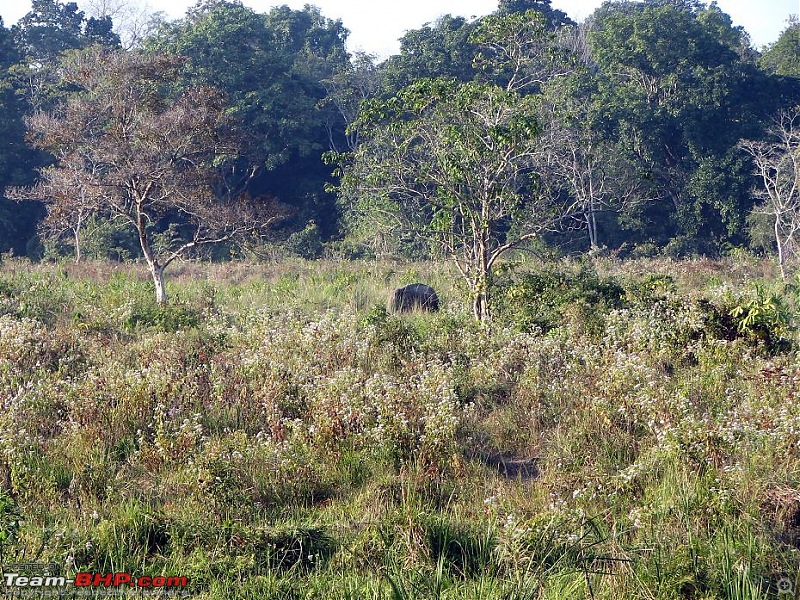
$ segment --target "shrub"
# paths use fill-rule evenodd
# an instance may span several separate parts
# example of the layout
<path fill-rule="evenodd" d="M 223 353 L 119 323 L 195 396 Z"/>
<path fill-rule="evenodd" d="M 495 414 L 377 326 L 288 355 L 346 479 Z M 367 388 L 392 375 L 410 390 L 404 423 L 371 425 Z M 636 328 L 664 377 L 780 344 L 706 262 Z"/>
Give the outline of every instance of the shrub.
<path fill-rule="evenodd" d="M 131 306 L 122 323 L 124 329 L 131 331 L 141 328 L 152 328 L 165 332 L 175 332 L 180 330 L 196 328 L 200 321 L 200 315 L 197 310 L 185 305 L 176 303 L 163 305 L 148 301 L 135 303 Z"/>
<path fill-rule="evenodd" d="M 324 249 L 323 241 L 316 223 L 312 221 L 302 230 L 294 232 L 289 236 L 286 242 L 286 247 L 289 252 L 300 257 L 308 259 L 315 259 L 321 257 Z"/>
<path fill-rule="evenodd" d="M 763 285 L 756 285 L 754 292 L 749 299 L 734 306 L 728 314 L 735 320 L 738 331 L 749 340 L 758 343 L 763 343 L 769 351 L 774 352 L 788 351 L 792 346 L 789 338 L 793 329 L 792 320 L 792 314 L 781 295 L 774 293 L 769 293 Z"/>
<path fill-rule="evenodd" d="M 22 519 L 19 508 L 17 504 L 12 497 L 7 494 L 5 490 L 0 490 L 0 561 L 4 560 L 6 548 L 11 546 L 16 542 Z"/>
<path fill-rule="evenodd" d="M 591 321 L 590 328 L 597 329 L 601 322 L 603 314 L 614 308 L 623 306 L 626 292 L 619 283 L 609 278 L 602 279 L 593 272 L 584 268 L 576 274 L 558 270 L 544 270 L 522 275 L 501 286 L 501 290 L 498 296 L 498 316 L 501 321 L 511 323 L 524 332 L 539 329 L 545 332 L 564 324 L 566 315 L 570 307 L 578 307 L 585 317 Z"/>

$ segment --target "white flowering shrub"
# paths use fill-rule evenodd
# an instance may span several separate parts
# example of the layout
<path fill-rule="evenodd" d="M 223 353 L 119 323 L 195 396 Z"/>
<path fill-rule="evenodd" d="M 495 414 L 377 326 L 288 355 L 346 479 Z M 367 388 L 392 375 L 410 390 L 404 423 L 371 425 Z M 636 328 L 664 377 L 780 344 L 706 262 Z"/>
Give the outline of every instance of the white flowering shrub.
<path fill-rule="evenodd" d="M 153 572 L 192 573 L 201 596 L 229 568 L 238 582 L 259 581 L 270 587 L 247 589 L 253 597 L 283 597 L 292 568 L 310 577 L 316 597 L 327 597 L 342 573 L 375 587 L 353 587 L 353 598 L 390 594 L 385 573 L 411 597 L 426 597 L 445 587 L 448 597 L 501 597 L 521 589 L 540 589 L 543 597 L 558 597 L 558 577 L 572 576 L 598 597 L 683 597 L 695 589 L 697 597 L 726 597 L 724 569 L 712 575 L 724 552 L 741 577 L 768 577 L 770 569 L 794 568 L 789 548 L 800 546 L 800 370 L 795 353 L 776 352 L 739 333 L 720 307 L 740 296 L 741 284 L 726 283 L 682 293 L 679 279 L 633 273 L 624 298 L 592 305 L 562 286 L 547 328 L 477 324 L 445 288 L 440 314 L 389 315 L 376 306 L 390 277 L 373 265 L 354 274 L 342 265 L 319 275 L 317 264 L 239 284 L 174 282 L 181 310 L 151 313 L 145 302 L 146 283 L 129 276 L 49 281 L 58 302 L 14 299 L 15 308 L 0 315 L 0 497 L 12 498 L 20 513 L 19 530 L 2 551 L 100 569 L 113 560 L 135 560 Z M 722 528 L 743 544 L 726 543 Z"/>

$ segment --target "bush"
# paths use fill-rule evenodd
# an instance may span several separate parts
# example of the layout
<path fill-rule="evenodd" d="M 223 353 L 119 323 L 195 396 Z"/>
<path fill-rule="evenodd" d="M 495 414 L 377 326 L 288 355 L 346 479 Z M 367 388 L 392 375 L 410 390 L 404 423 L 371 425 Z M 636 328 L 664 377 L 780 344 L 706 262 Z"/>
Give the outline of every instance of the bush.
<path fill-rule="evenodd" d="M 625 302 L 625 289 L 614 279 L 602 279 L 590 270 L 584 268 L 576 274 L 558 270 L 544 270 L 522 275 L 501 286 L 497 299 L 497 315 L 500 321 L 512 324 L 521 331 L 539 330 L 546 332 L 564 324 L 568 312 L 577 310 L 587 321 L 588 328 L 596 330 L 601 324 L 603 314 L 614 308 L 621 308 Z"/>
<path fill-rule="evenodd" d="M 193 308 L 180 304 L 172 304 L 162 305 L 151 302 L 135 303 L 123 321 L 123 327 L 130 331 L 143 327 L 150 328 L 165 332 L 175 332 L 180 330 L 196 328 L 200 321 L 200 314 Z"/>
<path fill-rule="evenodd" d="M 756 284 L 754 293 L 749 299 L 738 304 L 731 309 L 729 313 L 734 320 L 738 331 L 748 340 L 755 343 L 763 343 L 770 352 L 783 352 L 791 349 L 792 344 L 789 338 L 793 329 L 791 312 L 780 294 L 767 292 L 766 287 Z"/>
<path fill-rule="evenodd" d="M 312 221 L 303 230 L 292 233 L 288 238 L 286 242 L 287 250 L 291 253 L 306 259 L 315 259 L 321 257 L 324 249 L 323 241 L 316 223 Z"/>
<path fill-rule="evenodd" d="M 119 262 L 132 259 L 140 256 L 141 252 L 140 244 L 132 227 L 127 223 L 114 219 L 110 219 L 98 216 L 92 216 L 87 222 L 84 228 L 82 253 L 84 258 L 118 261 Z"/>

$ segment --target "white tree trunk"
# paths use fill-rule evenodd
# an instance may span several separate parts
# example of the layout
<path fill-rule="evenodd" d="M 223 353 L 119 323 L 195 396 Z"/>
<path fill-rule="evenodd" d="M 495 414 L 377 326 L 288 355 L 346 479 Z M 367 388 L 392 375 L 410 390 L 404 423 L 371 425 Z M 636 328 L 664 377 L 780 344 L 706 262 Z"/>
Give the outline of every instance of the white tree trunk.
<path fill-rule="evenodd" d="M 81 251 L 80 228 L 76 226 L 73 230 L 75 249 L 75 262 L 80 264 L 82 256 Z"/>
<path fill-rule="evenodd" d="M 150 270 L 154 283 L 156 302 L 160 305 L 167 303 L 167 298 L 164 275 L 164 267 L 156 264 L 150 264 Z"/>
<path fill-rule="evenodd" d="M 774 225 L 775 238 L 777 244 L 778 262 L 782 280 L 786 281 L 784 245 L 781 238 L 780 229 L 780 215 L 776 214 Z"/>

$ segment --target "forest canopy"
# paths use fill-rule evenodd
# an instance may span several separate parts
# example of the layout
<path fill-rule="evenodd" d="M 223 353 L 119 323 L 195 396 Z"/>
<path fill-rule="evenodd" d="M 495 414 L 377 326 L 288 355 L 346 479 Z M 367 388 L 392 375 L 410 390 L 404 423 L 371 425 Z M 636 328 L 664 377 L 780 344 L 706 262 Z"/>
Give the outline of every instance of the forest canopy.
<path fill-rule="evenodd" d="M 34 0 L 31 12 L 9 29 L 0 20 L 0 192 L 0 251 L 33 257 L 144 258 L 135 228 L 94 205 L 82 213 L 78 234 L 68 215 L 81 191 L 48 194 L 48 179 L 62 164 L 80 168 L 73 148 L 36 142 L 36 118 L 61 116 L 76 92 L 62 77 L 66 67 L 92 52 L 121 53 L 151 64 L 179 64 L 141 85 L 158 85 L 160 96 L 177 102 L 191 90 L 206 89 L 223 103 L 230 143 L 216 156 L 205 157 L 215 172 L 206 190 L 219 205 L 245 200 L 251 206 L 281 207 L 268 242 L 312 259 L 327 250 L 352 255 L 437 256 L 445 247 L 421 235 L 438 224 L 430 202 L 451 192 L 464 199 L 482 193 L 461 180 L 434 147 L 415 146 L 415 158 L 422 202 L 412 211 L 390 187 L 341 185 L 388 156 L 377 142 L 375 126 L 395 131 L 409 115 L 398 108 L 417 89 L 451 89 L 451 98 L 466 97 L 470 89 L 505 90 L 504 110 L 529 120 L 525 177 L 514 182 L 512 195 L 499 200 L 514 208 L 488 223 L 498 248 L 517 238 L 532 239 L 530 207 L 549 213 L 562 206 L 562 217 L 537 228 L 536 242 L 567 253 L 612 252 L 620 254 L 717 255 L 735 247 L 793 254 L 796 240 L 776 241 L 770 230 L 772 204 L 763 201 L 761 178 L 742 141 L 765 142 L 775 138 L 775 123 L 800 103 L 798 24 L 791 21 L 774 45 L 755 50 L 747 33 L 714 3 L 653 0 L 607 2 L 580 24 L 545 0 L 502 0 L 494 13 L 477 19 L 446 15 L 402 36 L 399 54 L 384 60 L 347 49 L 348 24 L 326 17 L 313 5 L 297 11 L 282 5 L 262 14 L 234 0 L 203 0 L 174 22 L 157 15 L 127 23 L 125 12 L 89 13 L 74 2 Z M 146 222 L 146 233 L 179 245 L 191 242 L 193 217 L 182 210 L 164 210 Z M 457 122 L 429 121 L 418 106 L 424 128 L 442 128 L 452 150 L 464 141 Z M 483 159 L 465 146 L 453 154 L 465 166 Z M 98 89 L 109 89 L 114 73 L 90 73 Z M 425 165 L 443 165 L 447 181 L 434 181 Z M 502 142 L 503 132 L 495 128 L 484 138 Z M 210 255 L 230 257 L 230 244 Z"/>

